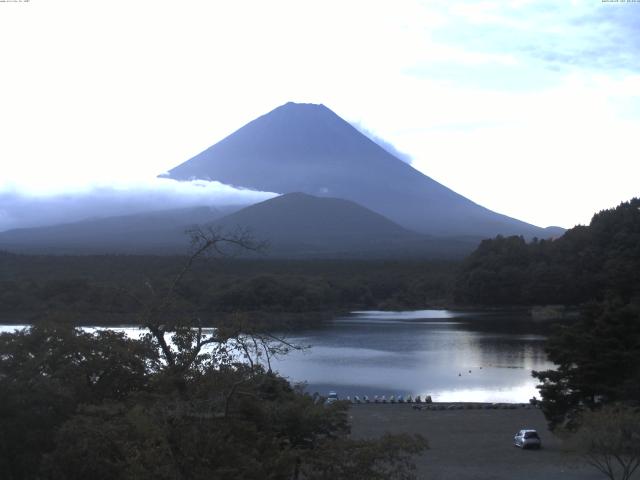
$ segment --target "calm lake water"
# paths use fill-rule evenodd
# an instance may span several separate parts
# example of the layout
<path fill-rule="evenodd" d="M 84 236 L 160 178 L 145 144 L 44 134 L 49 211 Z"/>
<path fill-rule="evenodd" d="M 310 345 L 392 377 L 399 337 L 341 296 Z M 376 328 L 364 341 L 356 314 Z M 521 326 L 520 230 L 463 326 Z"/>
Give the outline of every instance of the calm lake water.
<path fill-rule="evenodd" d="M 435 310 L 404 312 L 355 312 L 351 315 L 337 319 L 325 326 L 290 338 L 294 343 L 312 346 L 308 351 L 291 353 L 274 364 L 280 373 L 294 382 L 306 381 L 310 392 L 326 393 L 334 389 L 341 397 L 356 395 L 431 395 L 434 401 L 526 402 L 534 395 L 538 397 L 537 381 L 531 377 L 531 371 L 553 368 L 544 351 L 544 342 L 549 326 L 517 314 L 480 314 Z"/>
<path fill-rule="evenodd" d="M 293 352 L 273 362 L 273 368 L 293 382 L 307 382 L 307 391 L 325 394 L 334 389 L 341 397 L 357 395 L 431 395 L 434 401 L 525 402 L 534 395 L 540 397 L 536 387 L 537 381 L 531 377 L 531 371 L 551 368 L 543 349 L 548 327 L 546 323 L 535 322 L 522 315 L 511 313 L 471 313 L 440 310 L 397 312 L 355 312 L 348 316 L 337 318 L 321 327 L 287 336 L 288 340 L 299 345 L 310 345 L 309 349 Z M 133 337 L 140 333 L 139 329 L 121 328 Z M 0 331 L 14 330 L 15 326 L 0 326 Z"/>

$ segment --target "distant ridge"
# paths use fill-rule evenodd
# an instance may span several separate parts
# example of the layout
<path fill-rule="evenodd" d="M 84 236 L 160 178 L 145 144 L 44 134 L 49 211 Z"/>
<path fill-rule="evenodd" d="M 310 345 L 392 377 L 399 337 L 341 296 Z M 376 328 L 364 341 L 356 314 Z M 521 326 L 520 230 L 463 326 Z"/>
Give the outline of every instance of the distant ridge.
<path fill-rule="evenodd" d="M 0 248 L 15 252 L 64 254 L 113 253 L 184 253 L 189 245 L 185 230 L 191 226 L 212 222 L 226 213 L 213 207 L 193 207 L 120 216 L 88 219 L 76 222 L 42 227 L 24 228 L 0 232 Z"/>
<path fill-rule="evenodd" d="M 368 138 L 325 106 L 312 104 L 299 104 L 289 102 L 254 120 L 198 155 L 170 170 L 165 176 L 178 180 L 209 179 L 239 187 L 283 193 L 302 192 L 313 195 L 347 199 L 353 201 L 382 215 L 406 228 L 428 234 L 445 236 L 460 235 L 491 237 L 498 234 L 545 238 L 549 232 L 530 224 L 491 211 L 469 200 L 428 177 L 394 156 Z"/>
<path fill-rule="evenodd" d="M 472 251 L 479 244 L 480 238 L 443 238 L 427 236 L 407 230 L 381 215 L 348 200 L 313 196 L 301 193 L 289 193 L 224 215 L 220 210 L 207 207 L 173 210 L 87 220 L 63 225 L 12 230 L 0 233 L 0 250 L 27 253 L 78 254 L 184 254 L 188 252 L 189 239 L 184 231 L 197 224 L 231 233 L 239 229 L 249 231 L 256 240 L 268 242 L 269 248 L 260 256 L 279 258 L 460 258 Z"/>

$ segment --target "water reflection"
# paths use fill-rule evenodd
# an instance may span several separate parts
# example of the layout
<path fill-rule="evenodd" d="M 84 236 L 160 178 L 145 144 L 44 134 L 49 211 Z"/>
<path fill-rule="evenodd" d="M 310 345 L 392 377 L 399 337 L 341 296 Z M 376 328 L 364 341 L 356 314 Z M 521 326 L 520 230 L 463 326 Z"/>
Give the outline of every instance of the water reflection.
<path fill-rule="evenodd" d="M 552 368 L 544 352 L 544 340 L 550 328 L 548 324 L 533 321 L 519 313 L 475 313 L 440 310 L 423 310 L 407 312 L 355 312 L 351 315 L 337 318 L 324 326 L 288 337 L 290 341 L 299 345 L 311 345 L 310 349 L 294 352 L 273 362 L 274 368 L 293 382 L 307 382 L 309 391 L 325 393 L 335 389 L 341 395 L 431 395 L 435 401 L 456 401 L 525 402 L 534 395 L 539 396 L 531 371 Z M 145 332 L 135 327 L 117 327 L 112 330 L 125 332 L 128 336 L 137 337 Z M 14 330 L 22 326 L 0 326 L 0 332 Z M 99 327 L 91 327 L 87 331 L 95 331 Z"/>
<path fill-rule="evenodd" d="M 433 309 L 431 310 L 399 311 L 355 311 L 349 316 L 338 319 L 338 321 L 346 321 L 373 320 L 377 321 L 384 320 L 391 320 L 397 323 L 402 321 L 444 319 L 461 317 L 469 314 L 462 312 L 457 312 L 446 310 L 437 310 Z"/>
<path fill-rule="evenodd" d="M 552 368 L 544 352 L 544 340 L 549 327 L 517 314 L 478 314 L 437 310 L 408 312 L 356 312 L 352 315 L 339 318 L 322 328 L 306 332 L 292 339 L 296 343 L 313 345 L 309 351 L 292 353 L 276 362 L 276 370 L 293 381 L 307 381 L 309 390 L 324 393 L 335 389 L 344 396 L 353 395 L 430 394 L 436 401 L 510 401 L 525 402 L 534 395 L 539 395 L 535 387 L 537 382 L 531 376 L 531 371 Z"/>

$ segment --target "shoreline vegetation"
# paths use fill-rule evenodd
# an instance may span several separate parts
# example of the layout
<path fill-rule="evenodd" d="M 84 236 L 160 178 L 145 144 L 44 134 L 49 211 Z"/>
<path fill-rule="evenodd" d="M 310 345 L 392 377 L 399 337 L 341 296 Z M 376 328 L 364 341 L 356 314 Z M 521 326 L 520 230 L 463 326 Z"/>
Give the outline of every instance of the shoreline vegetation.
<path fill-rule="evenodd" d="M 359 310 L 403 311 L 408 310 L 441 309 L 465 312 L 509 312 L 539 320 L 561 320 L 574 317 L 579 307 L 556 305 L 515 305 L 455 302 L 453 294 L 461 266 L 460 262 L 356 260 L 352 261 L 282 260 L 203 259 L 184 280 L 179 292 L 180 297 L 165 314 L 175 318 L 197 315 L 203 326 L 210 327 L 238 315 L 247 317 L 272 327 L 298 329 L 316 326 L 327 320 Z M 80 326 L 129 326 L 138 324 L 138 306 L 132 298 L 148 296 L 149 285 L 157 291 L 166 287 L 172 275 L 188 257 L 182 256 L 169 257 L 126 255 L 68 256 L 25 255 L 0 252 L 0 322 L 7 324 L 33 323 L 46 319 L 60 318 Z"/>
<path fill-rule="evenodd" d="M 325 322 L 333 320 L 337 317 L 350 315 L 355 311 L 375 311 L 394 312 L 428 310 L 443 310 L 454 312 L 475 313 L 480 315 L 494 313 L 513 314 L 510 321 L 516 322 L 520 319 L 532 320 L 540 322 L 559 322 L 574 321 L 579 318 L 580 311 L 579 307 L 570 307 L 559 305 L 506 307 L 502 306 L 491 307 L 485 305 L 479 306 L 457 305 L 426 305 L 420 308 L 409 308 L 353 310 L 355 309 L 296 312 L 284 311 L 264 312 L 258 311 L 224 312 L 217 313 L 214 319 L 202 320 L 202 327 L 211 328 L 236 316 L 240 315 L 255 319 L 258 323 L 268 325 L 272 328 L 279 328 L 293 331 L 321 327 Z M 64 321 L 80 327 L 109 327 L 118 328 L 135 327 L 139 325 L 137 313 L 90 313 L 81 315 L 66 314 Z M 0 325 L 32 325 L 44 319 L 50 319 L 51 312 L 33 312 L 0 313 Z"/>
<path fill-rule="evenodd" d="M 182 281 L 176 299 L 163 314 L 176 317 L 197 315 L 203 325 L 212 326 L 220 319 L 235 315 L 250 316 L 275 327 L 317 324 L 327 318 L 357 310 L 404 310 L 451 305 L 450 293 L 458 264 L 453 262 L 410 261 L 349 261 L 222 259 L 203 258 Z M 17 321 L 63 316 L 82 325 L 99 323 L 110 325 L 135 322 L 138 306 L 133 297 L 148 298 L 150 289 L 161 292 L 188 257 L 124 256 L 66 256 L 18 255 L 0 252 L 0 317 Z"/>

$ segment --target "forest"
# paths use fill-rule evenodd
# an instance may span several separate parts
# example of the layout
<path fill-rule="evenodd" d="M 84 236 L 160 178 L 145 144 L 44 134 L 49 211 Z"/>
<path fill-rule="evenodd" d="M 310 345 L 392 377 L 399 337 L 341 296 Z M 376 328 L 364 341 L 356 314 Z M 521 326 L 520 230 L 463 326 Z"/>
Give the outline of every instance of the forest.
<path fill-rule="evenodd" d="M 443 305 L 450 301 L 451 286 L 455 277 L 456 263 L 443 261 L 286 260 L 227 258 L 202 258 L 181 282 L 179 300 L 172 307 L 175 314 L 197 312 L 205 323 L 215 322 L 213 317 L 238 312 L 255 312 L 275 318 L 280 314 L 288 314 L 288 318 L 318 318 L 311 313 L 326 314 L 364 308 L 377 309 L 423 308 L 428 305 Z M 136 314 L 136 297 L 148 295 L 150 290 L 162 288 L 185 261 L 186 256 L 136 256 L 118 255 L 86 256 L 37 256 L 5 253 L 0 253 L 0 317 L 17 322 L 43 318 L 48 312 L 73 317 L 78 324 L 128 323 Z"/>
<path fill-rule="evenodd" d="M 580 305 L 586 302 L 616 298 L 625 303 L 638 298 L 640 290 L 640 200 L 636 198 L 613 209 L 605 210 L 595 214 L 589 226 L 577 226 L 567 231 L 562 237 L 552 240 L 534 240 L 528 243 L 521 237 L 499 237 L 484 240 L 474 252 L 464 261 L 456 278 L 453 295 L 456 304 L 491 305 L 545 305 L 549 304 Z"/>

